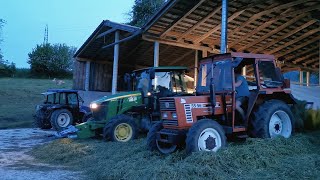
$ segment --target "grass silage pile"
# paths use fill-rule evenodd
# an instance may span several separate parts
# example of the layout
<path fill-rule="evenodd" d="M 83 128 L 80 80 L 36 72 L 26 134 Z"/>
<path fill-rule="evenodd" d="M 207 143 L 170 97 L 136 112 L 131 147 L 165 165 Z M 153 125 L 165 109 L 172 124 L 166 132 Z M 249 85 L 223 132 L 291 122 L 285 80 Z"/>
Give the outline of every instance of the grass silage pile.
<path fill-rule="evenodd" d="M 242 179 L 316 179 L 320 177 L 320 131 L 304 134 L 297 134 L 291 138 L 287 139 L 282 138 L 272 139 L 248 139 L 243 143 L 229 143 L 229 147 L 216 153 L 200 152 L 187 156 L 184 150 L 166 156 L 155 152 L 149 152 L 146 148 L 146 141 L 144 137 L 128 143 L 123 143 L 105 142 L 101 140 L 79 140 L 61 139 L 45 145 L 38 147 L 31 152 L 36 158 L 43 162 L 67 166 L 84 172 L 88 179 L 200 179 L 231 179 L 229 178 Z"/>

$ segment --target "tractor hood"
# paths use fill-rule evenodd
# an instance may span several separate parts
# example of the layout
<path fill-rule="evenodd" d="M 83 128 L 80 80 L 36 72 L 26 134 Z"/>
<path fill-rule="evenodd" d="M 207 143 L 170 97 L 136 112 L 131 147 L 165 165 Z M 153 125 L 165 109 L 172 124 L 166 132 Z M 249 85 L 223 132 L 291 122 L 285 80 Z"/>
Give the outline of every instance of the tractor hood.
<path fill-rule="evenodd" d="M 141 96 L 141 92 L 139 91 L 131 91 L 129 92 L 124 92 L 118 93 L 113 95 L 105 96 L 104 97 L 92 102 L 91 101 L 91 105 L 93 103 L 100 104 L 104 102 L 111 101 L 117 101 L 119 99 L 131 97 Z"/>

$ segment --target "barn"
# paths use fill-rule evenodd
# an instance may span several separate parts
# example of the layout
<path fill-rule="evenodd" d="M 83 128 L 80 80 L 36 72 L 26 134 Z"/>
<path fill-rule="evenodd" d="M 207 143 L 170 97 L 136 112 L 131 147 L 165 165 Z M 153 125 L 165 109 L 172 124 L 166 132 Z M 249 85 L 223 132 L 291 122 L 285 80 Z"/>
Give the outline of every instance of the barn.
<path fill-rule="evenodd" d="M 277 58 L 277 64 L 283 72 L 294 71 L 300 71 L 300 84 L 304 81 L 304 72 L 307 85 L 310 79 L 310 72 L 320 72 L 319 65 L 320 57 L 319 53 L 320 35 L 320 1 L 308 0 L 256 0 L 252 1 L 244 0 L 229 1 L 225 0 L 168 0 L 160 10 L 141 28 L 117 23 L 106 20 L 101 23 L 76 53 L 74 57 L 75 68 L 73 82 L 74 89 L 89 91 L 99 91 L 115 93 L 124 89 L 123 84 L 123 74 L 136 69 L 151 66 L 181 65 L 188 66 L 191 70 L 189 75 L 193 77 L 197 75 L 196 69 L 199 58 L 222 52 L 244 52 L 272 54 Z M 246 69 L 243 73 L 250 73 L 253 69 Z"/>

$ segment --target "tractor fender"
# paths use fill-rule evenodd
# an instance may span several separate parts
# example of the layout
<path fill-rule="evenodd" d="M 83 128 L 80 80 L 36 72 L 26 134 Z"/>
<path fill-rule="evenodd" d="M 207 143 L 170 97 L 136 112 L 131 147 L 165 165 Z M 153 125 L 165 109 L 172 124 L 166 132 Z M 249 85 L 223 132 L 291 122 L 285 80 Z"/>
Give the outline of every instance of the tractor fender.
<path fill-rule="evenodd" d="M 292 105 L 297 103 L 297 101 L 293 96 L 291 93 L 279 92 L 275 92 L 271 94 L 259 94 L 258 97 L 257 101 L 260 102 L 262 102 L 273 99 L 277 99 L 282 101 L 286 103 L 287 104 L 292 104 Z"/>

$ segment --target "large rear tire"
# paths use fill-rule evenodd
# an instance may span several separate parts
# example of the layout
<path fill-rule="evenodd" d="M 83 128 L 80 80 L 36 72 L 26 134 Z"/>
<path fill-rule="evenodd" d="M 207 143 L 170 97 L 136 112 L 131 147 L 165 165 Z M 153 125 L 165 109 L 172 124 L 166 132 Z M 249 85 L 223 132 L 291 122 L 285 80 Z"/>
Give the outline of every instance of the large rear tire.
<path fill-rule="evenodd" d="M 216 121 L 209 119 L 204 119 L 197 122 L 190 128 L 188 134 L 187 132 L 186 145 L 186 150 L 188 154 L 199 151 L 208 151 L 215 152 L 219 150 L 221 148 L 226 147 L 227 143 L 225 133 L 221 125 L 216 122 Z"/>
<path fill-rule="evenodd" d="M 126 142 L 135 139 L 137 136 L 138 129 L 136 124 L 133 118 L 129 116 L 125 115 L 117 115 L 109 121 L 106 125 L 103 130 L 103 137 L 105 140 L 109 140 L 117 142 Z"/>
<path fill-rule="evenodd" d="M 157 150 L 158 150 L 157 145 L 156 139 L 157 141 L 156 133 L 160 131 L 160 130 L 164 128 L 163 127 L 162 122 L 158 122 L 153 125 L 152 126 L 149 131 L 147 135 L 147 146 L 148 150 L 152 151 Z"/>
<path fill-rule="evenodd" d="M 54 130 L 58 131 L 62 131 L 63 130 L 69 126 L 73 124 L 73 118 L 72 114 L 69 110 L 65 109 L 58 109 L 53 112 L 51 116 L 51 124 Z"/>
<path fill-rule="evenodd" d="M 277 100 L 269 100 L 259 106 L 257 110 L 253 113 L 253 116 L 250 122 L 251 128 L 251 134 L 253 137 L 262 138 L 273 138 L 281 136 L 286 138 L 290 137 L 293 131 L 293 116 L 291 111 L 287 104 L 286 105 L 283 101 Z"/>

